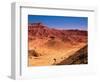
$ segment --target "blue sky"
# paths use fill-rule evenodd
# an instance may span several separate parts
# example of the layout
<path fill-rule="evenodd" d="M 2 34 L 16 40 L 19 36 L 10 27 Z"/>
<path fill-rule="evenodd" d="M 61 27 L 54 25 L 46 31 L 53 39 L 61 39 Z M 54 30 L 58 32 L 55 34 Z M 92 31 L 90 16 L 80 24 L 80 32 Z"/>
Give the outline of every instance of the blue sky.
<path fill-rule="evenodd" d="M 64 29 L 76 29 L 83 30 L 87 30 L 88 24 L 88 18 L 86 17 L 77 17 L 63 16 L 47 16 L 43 15 L 45 16 L 41 15 L 28 15 L 28 23 L 33 23 L 40 22 L 47 26 L 51 28 Z"/>

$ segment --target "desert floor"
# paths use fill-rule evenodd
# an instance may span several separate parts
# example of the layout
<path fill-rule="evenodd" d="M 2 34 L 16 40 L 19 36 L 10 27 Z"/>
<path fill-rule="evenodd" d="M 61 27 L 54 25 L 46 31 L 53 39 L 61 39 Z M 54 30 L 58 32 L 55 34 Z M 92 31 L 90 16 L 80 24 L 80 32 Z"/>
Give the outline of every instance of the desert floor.
<path fill-rule="evenodd" d="M 44 46 L 38 46 L 38 44 L 40 45 L 40 43 L 38 43 L 36 44 L 33 46 L 34 43 L 33 42 L 28 45 L 30 46 L 29 50 L 34 50 L 35 51 L 35 55 L 30 55 L 32 54 L 30 53 L 29 52 L 28 61 L 28 66 L 41 66 L 56 65 L 58 63 L 59 63 L 65 59 L 72 55 L 86 45 L 86 43 L 80 43 L 76 45 L 72 46 L 73 45 L 66 45 L 62 44 L 63 47 L 62 48 L 60 44 L 60 46 L 58 45 L 57 45 L 53 47 L 49 47 L 49 48 Z M 32 53 L 34 54 L 34 52 Z"/>

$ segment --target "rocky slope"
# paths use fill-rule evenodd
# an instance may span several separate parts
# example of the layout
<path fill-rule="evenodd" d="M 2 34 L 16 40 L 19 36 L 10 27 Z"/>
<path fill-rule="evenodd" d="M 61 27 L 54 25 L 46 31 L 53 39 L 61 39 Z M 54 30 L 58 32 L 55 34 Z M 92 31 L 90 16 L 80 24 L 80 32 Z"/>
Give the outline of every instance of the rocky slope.
<path fill-rule="evenodd" d="M 87 31 L 77 30 L 61 30 L 50 28 L 49 28 L 45 26 L 41 23 L 32 23 L 34 24 L 29 24 L 28 28 L 29 40 L 33 40 L 35 38 L 48 38 L 55 39 L 55 38 L 63 40 L 61 41 L 71 42 L 75 41 L 78 42 L 86 42 L 87 40 L 87 36 L 86 38 L 87 34 Z"/>
<path fill-rule="evenodd" d="M 85 46 L 76 52 L 71 56 L 70 56 L 66 59 L 65 59 L 56 65 L 66 65 L 79 64 L 87 64 L 88 62 L 88 57 L 87 53 L 88 49 L 87 51 L 87 45 Z"/>

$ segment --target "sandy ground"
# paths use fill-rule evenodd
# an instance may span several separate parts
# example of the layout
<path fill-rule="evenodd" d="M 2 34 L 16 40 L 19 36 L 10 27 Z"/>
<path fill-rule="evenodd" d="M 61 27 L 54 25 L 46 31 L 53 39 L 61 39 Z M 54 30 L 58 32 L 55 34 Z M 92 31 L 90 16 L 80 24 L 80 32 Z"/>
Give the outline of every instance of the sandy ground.
<path fill-rule="evenodd" d="M 73 54 L 87 44 L 85 43 L 80 43 L 74 46 L 67 47 L 66 44 L 64 47 L 60 48 L 58 48 L 60 47 L 56 45 L 56 48 L 48 48 L 41 45 L 40 47 L 40 43 L 35 44 L 33 48 L 33 44 L 28 45 L 31 47 L 28 49 L 33 49 L 37 52 L 43 54 L 41 56 L 35 57 L 34 56 L 28 57 L 28 66 L 42 66 L 53 65 L 59 63 L 70 56 L 73 55 Z M 43 44 L 42 41 L 41 44 Z M 39 44 L 39 46 L 37 45 Z"/>

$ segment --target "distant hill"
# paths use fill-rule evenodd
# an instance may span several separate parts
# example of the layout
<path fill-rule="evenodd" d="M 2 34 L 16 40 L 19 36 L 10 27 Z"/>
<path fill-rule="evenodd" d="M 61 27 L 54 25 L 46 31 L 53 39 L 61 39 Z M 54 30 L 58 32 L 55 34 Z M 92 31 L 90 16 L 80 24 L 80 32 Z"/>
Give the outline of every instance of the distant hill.
<path fill-rule="evenodd" d="M 28 27 L 28 33 L 29 37 L 28 35 L 29 40 L 32 40 L 36 38 L 50 38 L 55 39 L 56 38 L 61 40 L 65 42 L 69 42 L 67 41 L 72 42 L 74 41 L 79 42 L 86 42 L 87 40 L 87 36 L 86 38 L 87 34 L 87 31 L 78 30 L 72 29 L 74 30 L 61 30 L 53 28 L 50 28 L 46 26 L 41 23 L 31 23 L 33 24 L 29 24 Z"/>

